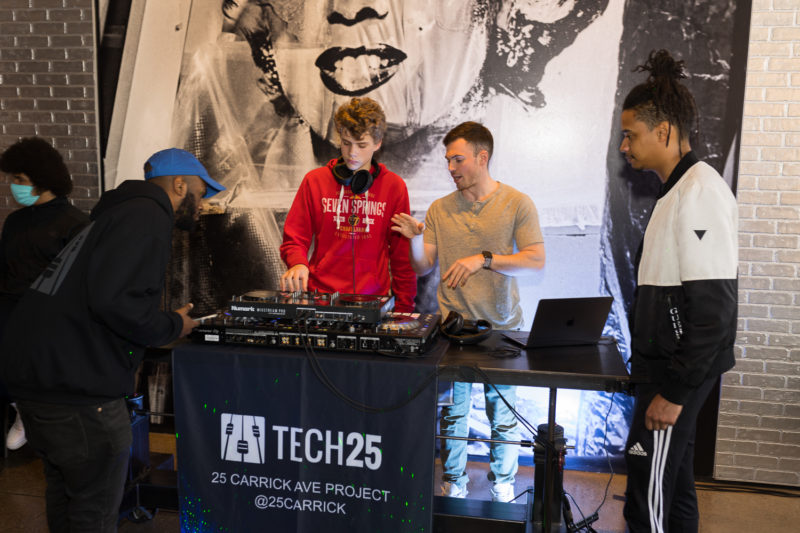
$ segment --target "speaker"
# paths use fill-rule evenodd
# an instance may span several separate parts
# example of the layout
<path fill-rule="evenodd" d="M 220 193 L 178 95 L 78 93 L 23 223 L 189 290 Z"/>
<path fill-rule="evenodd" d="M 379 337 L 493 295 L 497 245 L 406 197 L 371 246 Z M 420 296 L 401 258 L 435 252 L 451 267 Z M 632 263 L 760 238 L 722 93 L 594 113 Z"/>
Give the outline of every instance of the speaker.
<path fill-rule="evenodd" d="M 349 179 L 349 186 L 353 194 L 359 195 L 364 193 L 370 188 L 380 172 L 379 166 L 373 155 L 373 157 L 369 171 L 362 169 L 354 172 L 347 167 L 342 158 L 338 159 L 332 170 L 335 179 L 342 185 L 346 185 Z"/>
<path fill-rule="evenodd" d="M 440 332 L 452 342 L 463 345 L 479 343 L 489 337 L 492 332 L 492 326 L 490 322 L 482 319 L 476 320 L 465 320 L 462 315 L 452 310 L 440 325 Z"/>

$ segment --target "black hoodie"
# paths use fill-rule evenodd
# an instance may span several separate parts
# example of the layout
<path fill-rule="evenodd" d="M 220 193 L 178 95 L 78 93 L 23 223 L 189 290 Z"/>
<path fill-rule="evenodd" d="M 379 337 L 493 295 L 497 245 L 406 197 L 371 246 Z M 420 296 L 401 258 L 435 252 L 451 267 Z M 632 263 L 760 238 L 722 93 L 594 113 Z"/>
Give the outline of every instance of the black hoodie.
<path fill-rule="evenodd" d="M 9 320 L 3 342 L 0 375 L 14 398 L 51 403 L 94 404 L 122 397 L 133 392 L 133 377 L 144 355 L 144 346 L 164 345 L 178 338 L 182 328 L 182 318 L 177 313 L 161 311 L 160 304 L 166 269 L 171 247 L 173 220 L 173 209 L 166 192 L 155 184 L 142 181 L 126 181 L 117 188 L 104 194 L 91 213 L 91 224 L 73 239 L 25 293 Z"/>
<path fill-rule="evenodd" d="M 7 315 L 30 285 L 73 237 L 89 223 L 89 217 L 83 212 L 69 203 L 67 197 L 57 197 L 45 203 L 21 208 L 11 213 L 4 222 L 0 239 L 0 305 L 2 316 L 0 324 L 4 324 Z"/>

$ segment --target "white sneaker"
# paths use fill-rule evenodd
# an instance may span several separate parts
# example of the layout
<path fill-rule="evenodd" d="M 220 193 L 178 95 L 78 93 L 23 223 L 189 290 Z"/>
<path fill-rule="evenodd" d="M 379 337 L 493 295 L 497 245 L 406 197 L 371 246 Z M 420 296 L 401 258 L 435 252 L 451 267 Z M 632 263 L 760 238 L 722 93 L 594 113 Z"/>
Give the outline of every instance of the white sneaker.
<path fill-rule="evenodd" d="M 21 448 L 27 441 L 23 424 L 20 416 L 17 414 L 15 421 L 7 434 L 6 445 L 8 449 L 13 450 Z"/>
<path fill-rule="evenodd" d="M 449 482 L 443 482 L 441 487 L 442 495 L 444 496 L 456 498 L 464 498 L 468 495 L 468 490 L 464 487 L 459 487 L 457 484 Z"/>
<path fill-rule="evenodd" d="M 510 502 L 515 499 L 514 489 L 514 485 L 509 483 L 496 483 L 490 490 L 492 498 L 492 501 L 499 502 Z"/>

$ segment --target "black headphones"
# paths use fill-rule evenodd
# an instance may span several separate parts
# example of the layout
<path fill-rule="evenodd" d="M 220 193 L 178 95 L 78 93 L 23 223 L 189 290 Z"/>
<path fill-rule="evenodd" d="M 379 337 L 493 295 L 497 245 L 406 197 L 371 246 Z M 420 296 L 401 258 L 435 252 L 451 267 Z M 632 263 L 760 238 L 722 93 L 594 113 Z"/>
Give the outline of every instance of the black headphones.
<path fill-rule="evenodd" d="M 476 320 L 466 320 L 457 312 L 451 311 L 440 325 L 440 332 L 451 341 L 462 345 L 479 343 L 489 337 L 492 332 L 492 326 L 490 322 L 482 319 Z"/>
<path fill-rule="evenodd" d="M 373 155 L 373 157 L 369 171 L 362 169 L 354 172 L 347 167 L 343 159 L 339 158 L 332 169 L 333 175 L 337 182 L 345 186 L 349 179 L 349 185 L 353 194 L 358 195 L 362 194 L 370 188 L 380 172 L 380 168 Z"/>

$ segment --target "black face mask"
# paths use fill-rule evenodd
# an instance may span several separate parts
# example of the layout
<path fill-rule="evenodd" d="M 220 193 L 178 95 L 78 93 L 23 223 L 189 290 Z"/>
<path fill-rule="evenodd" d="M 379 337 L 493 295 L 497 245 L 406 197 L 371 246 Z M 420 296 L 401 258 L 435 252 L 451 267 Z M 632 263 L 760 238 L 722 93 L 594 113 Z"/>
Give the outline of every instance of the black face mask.
<path fill-rule="evenodd" d="M 198 201 L 196 201 L 194 195 L 190 193 L 182 200 L 177 209 L 175 215 L 175 227 L 181 230 L 190 232 L 194 230 L 196 226 L 196 222 L 195 215 L 198 209 Z"/>

